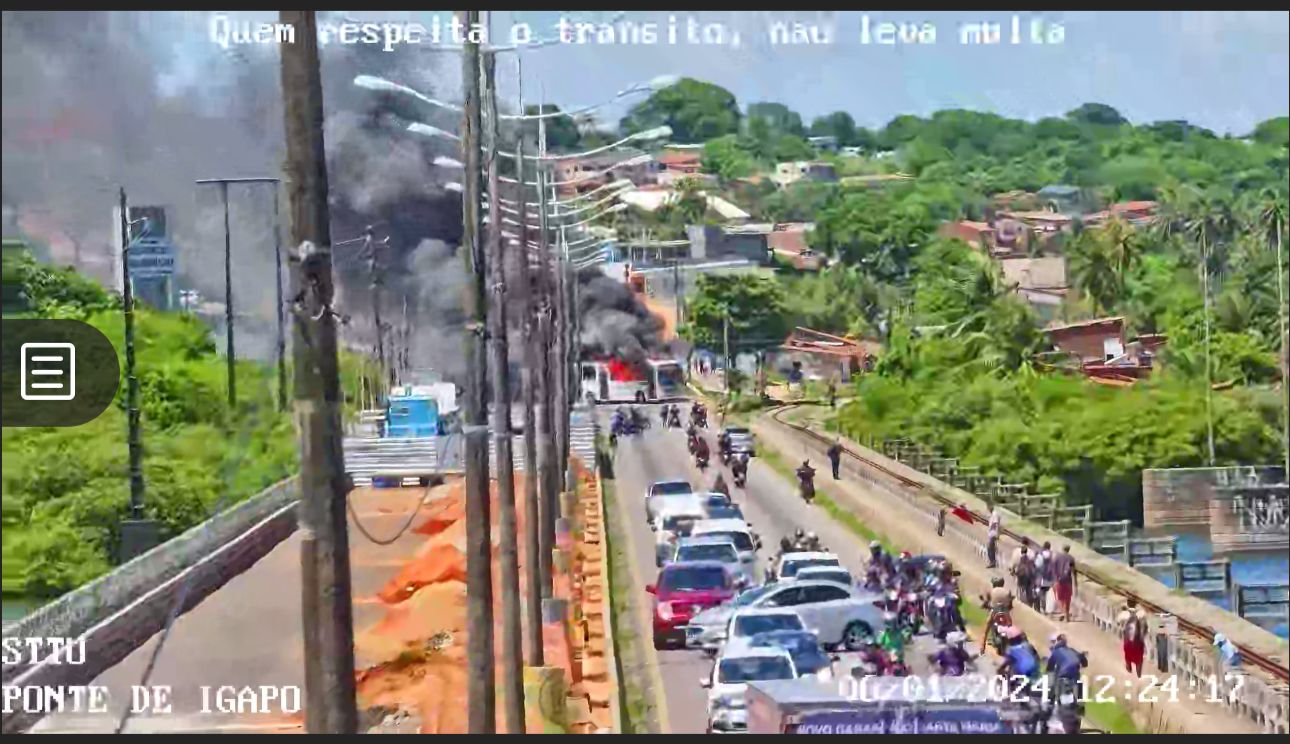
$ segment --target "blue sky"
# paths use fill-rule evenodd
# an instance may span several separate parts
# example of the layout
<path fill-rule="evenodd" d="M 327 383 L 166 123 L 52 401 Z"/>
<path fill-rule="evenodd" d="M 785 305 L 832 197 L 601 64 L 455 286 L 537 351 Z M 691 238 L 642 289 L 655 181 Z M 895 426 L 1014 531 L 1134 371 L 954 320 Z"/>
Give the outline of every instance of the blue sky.
<path fill-rule="evenodd" d="M 1134 122 L 1182 118 L 1221 132 L 1244 134 L 1259 120 L 1287 114 L 1290 104 L 1290 14 L 1284 11 L 1232 12 L 1046 12 L 1042 13 L 882 11 L 869 12 L 871 31 L 883 22 L 934 24 L 937 36 L 934 44 L 887 46 L 861 43 L 862 12 L 630 12 L 622 20 L 658 23 L 663 37 L 671 15 L 683 30 L 680 44 L 559 45 L 525 53 L 525 99 L 536 100 L 539 78 L 549 100 L 566 107 L 604 100 L 628 85 L 664 73 L 709 80 L 733 92 L 742 106 L 759 100 L 779 101 L 809 118 L 842 108 L 861 124 L 875 128 L 901 113 L 926 114 L 941 108 L 964 107 L 1031 119 L 1062 113 L 1088 100 L 1111 104 Z M 833 29 L 833 42 L 826 46 L 772 46 L 767 39 L 772 24 L 779 22 L 812 24 Z M 183 43 L 169 85 L 195 78 L 217 46 L 205 43 Z M 1061 24 L 1065 36 L 1060 44 L 1010 44 L 1012 16 L 1020 16 L 1023 37 L 1028 37 L 1032 20 Z M 537 35 L 550 36 L 559 12 L 497 11 L 493 31 L 505 33 L 513 21 L 529 23 Z M 700 23 L 722 23 L 729 41 L 737 31 L 740 45 L 684 44 L 684 27 L 690 16 Z M 957 36 L 961 23 L 998 22 L 1004 27 L 1004 43 L 991 47 L 961 45 Z M 364 11 L 351 14 L 358 20 L 415 20 L 428 24 L 429 13 Z M 514 98 L 513 63 L 508 59 L 499 66 L 502 96 Z M 445 57 L 414 45 L 390 53 L 431 62 Z M 184 19 L 188 32 L 206 36 L 204 15 Z M 607 120 L 615 122 L 628 104 L 603 109 Z M 577 14 L 579 18 L 609 20 L 612 13 Z"/>

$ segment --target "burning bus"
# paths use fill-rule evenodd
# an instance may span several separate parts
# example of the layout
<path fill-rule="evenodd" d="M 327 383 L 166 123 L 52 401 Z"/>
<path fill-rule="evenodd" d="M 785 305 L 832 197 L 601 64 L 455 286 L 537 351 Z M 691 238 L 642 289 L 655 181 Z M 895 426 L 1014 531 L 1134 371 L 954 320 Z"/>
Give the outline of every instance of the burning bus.
<path fill-rule="evenodd" d="M 635 402 L 639 403 L 663 401 L 684 397 L 684 376 L 682 364 L 673 359 L 646 359 L 640 362 L 632 362 L 619 357 L 582 361 L 580 369 L 582 395 L 589 404 L 612 402 Z"/>

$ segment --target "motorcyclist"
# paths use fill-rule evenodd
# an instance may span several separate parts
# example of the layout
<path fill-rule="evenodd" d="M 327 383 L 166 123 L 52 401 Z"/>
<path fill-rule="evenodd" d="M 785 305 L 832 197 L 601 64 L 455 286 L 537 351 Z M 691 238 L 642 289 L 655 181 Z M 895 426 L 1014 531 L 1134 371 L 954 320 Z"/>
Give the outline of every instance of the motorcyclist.
<path fill-rule="evenodd" d="M 898 653 L 903 653 L 907 638 L 905 630 L 900 626 L 899 619 L 896 613 L 889 611 L 883 613 L 884 626 L 877 639 L 880 646 L 888 651 L 894 651 Z"/>
<path fill-rule="evenodd" d="M 1083 714 L 1081 669 L 1088 665 L 1087 654 L 1075 650 L 1070 647 L 1064 634 L 1057 633 L 1050 637 L 1049 657 L 1045 669 L 1052 678 L 1051 693 L 1051 702 L 1055 706 L 1058 720 L 1066 733 L 1078 733 Z"/>
<path fill-rule="evenodd" d="M 1039 676 L 1040 670 L 1039 655 L 1022 630 L 1014 626 L 1010 626 L 1002 632 L 1008 643 L 1003 654 L 1004 658 L 998 669 L 998 674 L 1007 677 L 1023 676 L 1029 681 L 1033 681 Z"/>
<path fill-rule="evenodd" d="M 719 471 L 710 490 L 713 492 L 724 494 L 729 500 L 730 494 L 730 489 L 723 476 Z"/>
<path fill-rule="evenodd" d="M 719 447 L 722 458 L 724 464 L 729 464 L 733 453 L 732 450 L 732 444 L 728 436 L 719 436 Z"/>
<path fill-rule="evenodd" d="M 679 407 L 674 402 L 668 410 L 668 416 L 669 426 L 672 428 L 681 428 Z"/>
<path fill-rule="evenodd" d="M 801 494 L 803 498 L 807 503 L 811 503 L 814 497 L 814 480 L 815 471 L 809 464 L 809 460 L 805 460 L 796 472 L 798 478 L 799 478 Z"/>
<path fill-rule="evenodd" d="M 743 452 L 731 462 L 731 468 L 735 481 L 736 486 L 743 487 L 746 482 L 749 459 L 748 452 Z"/>
<path fill-rule="evenodd" d="M 705 439 L 701 437 L 696 437 L 696 441 L 694 454 L 697 465 L 701 468 L 706 467 L 710 457 L 710 452 L 709 447 Z"/>
<path fill-rule="evenodd" d="M 793 552 L 793 540 L 787 534 L 781 538 L 780 545 L 780 555 L 790 552 Z"/>
<path fill-rule="evenodd" d="M 911 672 L 910 668 L 906 665 L 902 657 L 902 653 L 893 650 L 889 652 L 886 667 L 884 671 L 884 676 L 888 676 L 901 677 L 910 676 Z"/>
<path fill-rule="evenodd" d="M 822 548 L 818 535 L 812 531 L 806 533 L 803 543 L 805 550 L 809 552 L 820 552 Z"/>
<path fill-rule="evenodd" d="M 636 408 L 634 407 L 629 410 L 630 423 L 631 422 L 633 433 L 638 433 L 644 429 L 648 424 L 647 418 Z"/>
<path fill-rule="evenodd" d="M 1004 638 L 1000 634 L 1002 628 L 1011 627 L 1011 613 L 1015 599 L 1012 592 L 1008 590 L 1002 577 L 994 577 L 991 581 L 992 587 L 987 595 L 982 596 L 982 607 L 990 610 L 990 615 L 986 625 L 985 636 L 985 642 L 1002 651 Z"/>
<path fill-rule="evenodd" d="M 692 454 L 694 454 L 696 450 L 699 437 L 698 436 L 697 430 L 693 423 L 690 423 L 686 429 L 688 450 Z"/>
<path fill-rule="evenodd" d="M 929 662 L 938 673 L 944 676 L 961 676 L 966 674 L 969 664 L 975 660 L 977 656 L 967 651 L 964 645 L 966 638 L 966 633 L 956 631 L 947 636 L 944 644 L 935 652 L 928 656 Z"/>
<path fill-rule="evenodd" d="M 886 670 L 887 662 L 887 655 L 876 639 L 870 638 L 858 654 L 856 669 L 861 671 L 861 676 L 882 676 Z"/>

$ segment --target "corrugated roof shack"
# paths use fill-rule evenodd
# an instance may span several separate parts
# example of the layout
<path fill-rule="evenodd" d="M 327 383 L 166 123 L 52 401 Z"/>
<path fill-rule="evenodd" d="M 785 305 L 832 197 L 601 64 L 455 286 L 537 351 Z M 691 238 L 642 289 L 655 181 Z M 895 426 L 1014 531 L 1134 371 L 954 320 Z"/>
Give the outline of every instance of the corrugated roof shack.
<path fill-rule="evenodd" d="M 880 349 L 877 343 L 846 337 L 842 337 L 802 327 L 796 327 L 776 350 L 772 363 L 777 370 L 788 372 L 797 362 L 806 376 L 830 379 L 836 376 L 842 382 L 849 382 L 853 373 L 858 373 L 872 368 L 872 361 Z"/>

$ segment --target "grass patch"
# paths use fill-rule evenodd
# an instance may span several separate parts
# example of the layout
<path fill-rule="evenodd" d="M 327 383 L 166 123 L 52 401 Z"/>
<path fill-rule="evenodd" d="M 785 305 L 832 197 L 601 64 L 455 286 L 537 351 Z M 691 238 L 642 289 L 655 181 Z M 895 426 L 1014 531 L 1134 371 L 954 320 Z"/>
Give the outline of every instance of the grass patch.
<path fill-rule="evenodd" d="M 643 675 L 626 673 L 629 660 L 631 669 L 644 664 L 644 639 L 638 630 L 639 623 L 633 600 L 637 591 L 633 584 L 626 544 L 617 517 L 619 513 L 613 481 L 602 480 L 608 543 L 608 588 L 610 592 L 615 654 L 619 684 L 619 703 L 622 714 L 623 734 L 657 733 L 657 716 L 654 703 L 640 685 Z M 603 452 L 605 444 L 599 436 L 596 447 Z"/>
<path fill-rule="evenodd" d="M 1105 702 L 1089 701 L 1085 706 L 1085 720 L 1097 728 L 1112 734 L 1137 734 L 1142 733 L 1138 728 L 1127 711 L 1119 704 L 1115 702 Z"/>

